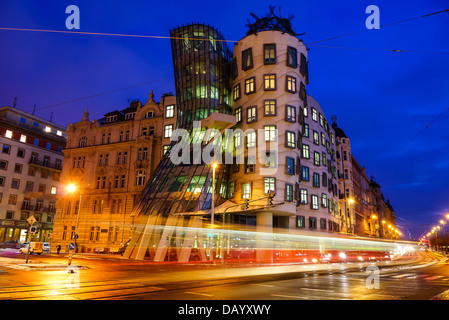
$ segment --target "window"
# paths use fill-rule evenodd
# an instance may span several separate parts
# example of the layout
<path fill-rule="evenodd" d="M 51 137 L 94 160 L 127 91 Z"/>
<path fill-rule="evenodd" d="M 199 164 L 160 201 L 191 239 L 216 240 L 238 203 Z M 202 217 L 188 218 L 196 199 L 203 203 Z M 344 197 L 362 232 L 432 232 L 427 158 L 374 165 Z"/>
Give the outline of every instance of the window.
<path fill-rule="evenodd" d="M 170 138 L 172 136 L 173 132 L 173 125 L 166 125 L 164 128 L 164 138 Z"/>
<path fill-rule="evenodd" d="M 316 229 L 317 227 L 317 218 L 315 217 L 309 217 L 309 228 L 312 229 Z"/>
<path fill-rule="evenodd" d="M 312 195 L 311 198 L 311 208 L 314 210 L 318 210 L 319 208 L 318 196 L 316 195 Z"/>
<path fill-rule="evenodd" d="M 27 136 L 22 134 L 20 137 L 20 142 L 26 143 L 27 137 Z"/>
<path fill-rule="evenodd" d="M 241 91 L 240 84 L 236 84 L 238 85 L 234 86 L 233 91 L 233 98 L 235 102 L 237 100 L 240 99 L 241 95 Z"/>
<path fill-rule="evenodd" d="M 301 228 L 305 228 L 305 217 L 303 216 L 297 216 L 296 221 L 296 227 Z"/>
<path fill-rule="evenodd" d="M 276 45 L 274 44 L 264 44 L 264 64 L 275 64 L 276 62 Z"/>
<path fill-rule="evenodd" d="M 286 132 L 286 147 L 293 148 L 295 148 L 296 144 L 296 136 L 295 132 L 287 131 Z"/>
<path fill-rule="evenodd" d="M 270 177 L 268 178 L 264 178 L 264 194 L 275 194 L 275 190 L 276 178 L 272 178 Z"/>
<path fill-rule="evenodd" d="M 238 123 L 242 121 L 242 107 L 239 107 L 235 109 L 235 114 L 237 124 Z"/>
<path fill-rule="evenodd" d="M 315 151 L 314 154 L 314 165 L 319 166 L 320 166 L 320 153 Z"/>
<path fill-rule="evenodd" d="M 82 137 L 79 139 L 78 146 L 79 147 L 86 147 L 87 145 L 87 137 Z"/>
<path fill-rule="evenodd" d="M 231 75 L 234 80 L 238 75 L 238 72 L 237 61 L 235 57 L 232 61 L 232 64 Z"/>
<path fill-rule="evenodd" d="M 319 115 L 319 122 L 321 127 L 324 127 L 324 118 L 322 114 L 320 112 Z"/>
<path fill-rule="evenodd" d="M 304 166 L 302 168 L 302 180 L 305 181 L 309 181 L 309 168 Z"/>
<path fill-rule="evenodd" d="M 297 67 L 297 51 L 295 48 L 288 46 L 287 49 L 287 66 L 295 68 Z"/>
<path fill-rule="evenodd" d="M 245 71 L 253 67 L 252 48 L 250 48 L 243 51 L 242 52 L 242 70 L 246 70 Z"/>
<path fill-rule="evenodd" d="M 296 122 L 296 106 L 286 105 L 286 113 L 285 117 L 286 121 L 294 123 Z"/>
<path fill-rule="evenodd" d="M 292 93 L 296 93 L 297 89 L 296 88 L 296 78 L 292 76 L 286 76 L 286 91 Z"/>
<path fill-rule="evenodd" d="M 326 219 L 321 218 L 320 221 L 320 229 L 322 230 L 326 230 Z"/>
<path fill-rule="evenodd" d="M 301 100 L 306 101 L 306 91 L 305 86 L 303 82 L 300 82 L 299 97 Z"/>
<path fill-rule="evenodd" d="M 7 211 L 6 214 L 6 220 L 13 220 L 14 216 L 14 211 Z"/>
<path fill-rule="evenodd" d="M 239 130 L 234 132 L 234 147 L 237 148 L 241 147 L 242 145 L 242 132 Z"/>
<path fill-rule="evenodd" d="M 0 170 L 7 170 L 8 165 L 8 161 L 2 160 L 0 160 Z"/>
<path fill-rule="evenodd" d="M 256 91 L 255 77 L 251 77 L 251 78 L 245 80 L 245 94 L 249 95 L 247 94 L 255 93 Z"/>
<path fill-rule="evenodd" d="M 14 172 L 16 173 L 20 173 L 18 174 L 22 173 L 22 168 L 23 168 L 22 164 L 18 164 L 16 163 L 14 168 Z"/>
<path fill-rule="evenodd" d="M 294 175 L 295 173 L 295 162 L 294 158 L 288 157 L 286 157 L 286 173 L 290 175 Z"/>
<path fill-rule="evenodd" d="M 139 170 L 136 172 L 136 176 L 135 185 L 137 186 L 141 186 L 145 185 L 145 171 L 143 170 Z"/>
<path fill-rule="evenodd" d="M 315 108 L 311 108 L 312 114 L 312 120 L 316 122 L 317 122 L 317 110 Z"/>
<path fill-rule="evenodd" d="M 5 154 L 10 154 L 11 146 L 7 145 L 4 144 L 2 149 L 2 153 Z"/>
<path fill-rule="evenodd" d="M 268 91 L 271 90 L 276 90 L 276 75 L 274 74 L 265 74 L 264 77 L 264 90 Z"/>
<path fill-rule="evenodd" d="M 270 125 L 272 126 L 264 126 L 265 134 L 265 141 L 276 141 L 277 139 L 276 130 L 276 126 Z"/>
<path fill-rule="evenodd" d="M 289 184 L 286 184 L 285 189 L 285 200 L 289 202 L 292 202 L 293 200 L 293 185 Z"/>
<path fill-rule="evenodd" d="M 313 142 L 315 145 L 319 145 L 320 141 L 319 140 L 319 133 L 317 131 L 313 131 Z"/>
<path fill-rule="evenodd" d="M 322 192 L 321 201 L 321 206 L 325 208 L 327 207 L 327 194 L 323 193 Z"/>
<path fill-rule="evenodd" d="M 11 186 L 11 188 L 15 189 L 19 189 L 20 184 L 20 180 L 16 179 L 12 179 Z"/>
<path fill-rule="evenodd" d="M 244 160 L 244 173 L 254 173 L 255 171 L 255 164 L 256 162 L 254 158 L 252 157 L 246 157 Z"/>
<path fill-rule="evenodd" d="M 5 137 L 8 138 L 12 138 L 13 132 L 9 130 L 6 130 Z"/>
<path fill-rule="evenodd" d="M 276 154 L 275 151 L 270 151 L 272 152 L 266 152 L 264 160 L 264 166 L 268 168 L 277 168 L 276 160 L 277 160 Z"/>
<path fill-rule="evenodd" d="M 51 187 L 51 194 L 55 195 L 56 193 L 57 195 L 57 187 Z"/>
<path fill-rule="evenodd" d="M 14 194 L 10 194 L 8 202 L 8 204 L 12 205 L 16 205 L 17 201 L 17 195 Z"/>
<path fill-rule="evenodd" d="M 174 116 L 174 110 L 175 106 L 173 105 L 168 105 L 166 108 L 165 117 L 168 118 L 173 118 Z"/>
<path fill-rule="evenodd" d="M 300 70 L 301 74 L 304 74 L 302 75 L 307 76 L 308 71 L 307 60 L 307 59 L 303 53 L 301 53 L 301 59 Z"/>
<path fill-rule="evenodd" d="M 257 122 L 257 108 L 256 106 L 252 106 L 247 108 L 247 123 Z"/>
<path fill-rule="evenodd" d="M 151 118 L 155 117 L 155 112 L 151 111 L 150 111 L 145 114 L 145 118 Z M 123 132 L 124 131 L 120 132 L 123 133 Z M 122 141 L 121 139 L 120 141 Z"/>
<path fill-rule="evenodd" d="M 319 188 L 320 186 L 320 177 L 319 173 L 313 173 L 313 187 L 315 187 Z"/>
<path fill-rule="evenodd" d="M 308 138 L 309 136 L 309 126 L 308 124 L 304 124 L 303 129 L 303 136 Z"/>
<path fill-rule="evenodd" d="M 302 158 L 309 159 L 310 157 L 310 147 L 309 145 L 303 144 L 302 151 Z"/>
<path fill-rule="evenodd" d="M 252 189 L 251 187 L 251 183 L 243 183 L 242 186 L 242 190 L 241 195 L 242 199 L 250 199 L 251 197 Z"/>
<path fill-rule="evenodd" d="M 308 190 L 306 189 L 301 189 L 300 192 L 300 200 L 302 204 L 307 204 L 308 202 Z"/>
<path fill-rule="evenodd" d="M 264 100 L 264 116 L 276 116 L 276 100 L 274 99 L 267 99 L 269 100 Z"/>

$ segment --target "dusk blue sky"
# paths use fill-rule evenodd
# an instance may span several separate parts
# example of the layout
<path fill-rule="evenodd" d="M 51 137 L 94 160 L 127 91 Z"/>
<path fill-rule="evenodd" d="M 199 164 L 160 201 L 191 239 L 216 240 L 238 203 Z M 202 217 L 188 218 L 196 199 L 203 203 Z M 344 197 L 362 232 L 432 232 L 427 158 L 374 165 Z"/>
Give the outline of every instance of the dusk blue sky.
<path fill-rule="evenodd" d="M 294 15 L 293 28 L 298 33 L 306 32 L 302 38 L 306 44 L 336 36 L 362 31 L 342 38 L 321 42 L 309 47 L 309 67 L 310 81 L 307 90 L 321 105 L 328 119 L 335 114 L 338 118 L 337 123 L 351 139 L 352 151 L 358 162 L 379 183 L 386 198 L 390 200 L 396 212 L 397 222 L 406 237 L 409 232 L 416 237 L 438 223 L 443 214 L 449 211 L 449 111 L 444 113 L 449 107 L 449 14 L 445 13 L 370 30 L 365 27 L 367 5 L 378 5 L 381 26 L 449 8 L 448 0 L 406 1 L 245 1 L 99 1 L 0 0 L 0 27 L 57 30 L 65 31 L 66 7 L 73 4 L 80 7 L 82 32 L 169 36 L 170 28 L 193 22 L 203 22 L 219 29 L 227 40 L 239 40 L 245 36 L 250 11 L 259 16 L 267 14 L 270 3 L 280 7 L 282 16 Z M 18 97 L 17 107 L 30 113 L 36 104 L 36 115 L 48 119 L 53 111 L 53 121 L 64 126 L 80 120 L 85 109 L 89 109 L 91 119 L 101 118 L 106 112 L 125 108 L 129 99 L 147 100 L 149 92 L 153 90 L 157 101 L 166 92 L 175 92 L 169 39 L 157 39 L 0 30 L 0 106 L 13 105 L 14 97 Z M 389 51 L 333 48 L 337 47 L 418 51 L 398 53 Z M 99 96 L 49 108 L 53 105 L 95 95 Z M 130 86 L 135 87 L 106 94 L 101 94 Z M 438 116 L 441 116 L 426 129 L 421 131 Z"/>

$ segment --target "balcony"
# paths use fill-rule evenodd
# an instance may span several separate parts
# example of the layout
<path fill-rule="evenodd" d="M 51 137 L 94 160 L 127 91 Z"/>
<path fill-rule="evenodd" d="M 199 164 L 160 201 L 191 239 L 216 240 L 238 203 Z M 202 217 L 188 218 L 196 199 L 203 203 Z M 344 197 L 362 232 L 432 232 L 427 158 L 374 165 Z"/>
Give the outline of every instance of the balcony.
<path fill-rule="evenodd" d="M 31 165 L 38 166 L 38 167 L 50 169 L 58 171 L 62 171 L 62 163 L 58 162 L 53 163 L 53 164 L 49 161 L 45 160 L 41 161 L 36 159 L 37 158 L 30 158 L 29 163 Z"/>

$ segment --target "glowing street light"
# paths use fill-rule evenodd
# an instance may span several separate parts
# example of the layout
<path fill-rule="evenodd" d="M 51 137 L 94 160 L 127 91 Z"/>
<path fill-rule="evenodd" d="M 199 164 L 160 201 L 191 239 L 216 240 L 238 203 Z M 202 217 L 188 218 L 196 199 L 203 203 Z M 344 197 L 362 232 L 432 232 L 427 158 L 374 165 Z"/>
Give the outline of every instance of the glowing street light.
<path fill-rule="evenodd" d="M 77 218 L 76 223 L 75 242 L 75 252 L 79 251 L 78 250 L 77 243 L 77 239 L 79 236 L 79 232 L 78 228 L 79 224 L 79 218 L 81 211 L 81 191 L 79 187 L 77 185 L 73 184 L 70 184 L 66 186 L 66 189 L 68 193 L 73 194 L 78 191 L 79 193 L 79 200 Z M 71 260 L 70 259 L 69 265 L 71 264 Z"/>

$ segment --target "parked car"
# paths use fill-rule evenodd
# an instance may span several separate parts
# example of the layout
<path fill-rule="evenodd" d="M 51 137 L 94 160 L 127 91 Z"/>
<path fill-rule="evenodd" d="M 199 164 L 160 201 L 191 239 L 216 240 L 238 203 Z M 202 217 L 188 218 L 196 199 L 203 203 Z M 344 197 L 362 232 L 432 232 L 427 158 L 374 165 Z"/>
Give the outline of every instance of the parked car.
<path fill-rule="evenodd" d="M 23 254 L 26 254 L 28 251 L 29 249 L 29 254 L 31 254 L 35 253 L 39 255 L 43 253 L 44 251 L 44 243 L 42 242 L 30 242 L 30 244 L 24 247 L 20 248 L 19 252 Z"/>
<path fill-rule="evenodd" d="M 20 249 L 21 245 L 19 241 L 14 240 L 10 240 L 0 244 L 0 248 L 4 249 L 9 248 L 16 249 Z"/>

